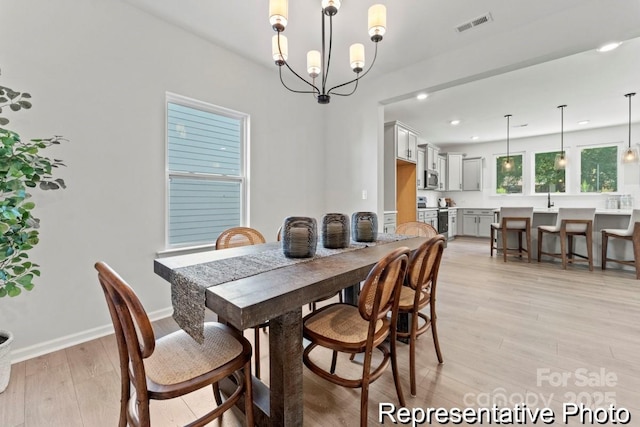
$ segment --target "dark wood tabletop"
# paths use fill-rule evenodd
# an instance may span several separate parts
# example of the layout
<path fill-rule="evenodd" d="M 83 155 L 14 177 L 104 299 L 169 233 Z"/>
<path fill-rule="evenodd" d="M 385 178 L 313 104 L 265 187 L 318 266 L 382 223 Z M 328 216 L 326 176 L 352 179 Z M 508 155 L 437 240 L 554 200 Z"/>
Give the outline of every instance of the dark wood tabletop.
<path fill-rule="evenodd" d="M 285 426 L 301 426 L 303 413 L 302 380 L 302 306 L 363 281 L 375 263 L 396 248 L 405 246 L 414 251 L 428 239 L 416 237 L 345 252 L 284 267 L 207 288 L 206 293 L 206 306 L 218 314 L 219 318 L 241 330 L 269 321 L 270 394 L 268 407 L 255 402 L 259 413 L 256 419 L 260 425 Z M 233 257 L 254 253 L 279 247 L 279 242 L 266 244 L 155 259 L 154 272 L 169 281 L 173 269 Z"/>

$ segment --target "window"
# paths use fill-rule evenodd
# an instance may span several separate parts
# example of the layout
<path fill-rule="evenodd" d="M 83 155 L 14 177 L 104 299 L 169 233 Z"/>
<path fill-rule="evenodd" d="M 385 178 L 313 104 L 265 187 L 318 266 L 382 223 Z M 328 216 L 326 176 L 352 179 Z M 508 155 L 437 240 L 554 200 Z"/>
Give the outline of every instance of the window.
<path fill-rule="evenodd" d="M 495 190 L 497 194 L 523 194 L 523 154 L 509 155 L 510 162 L 514 166 L 509 170 L 505 170 L 504 165 L 507 159 L 507 156 L 496 156 L 496 185 Z"/>
<path fill-rule="evenodd" d="M 602 146 L 600 147 L 594 147 L 582 148 L 580 152 L 580 193 L 586 193 L 615 192 L 618 188 L 618 146 Z"/>
<path fill-rule="evenodd" d="M 172 247 L 213 243 L 222 230 L 246 223 L 246 155 L 248 120 L 247 115 L 172 94 L 167 94 L 167 161 L 168 197 L 167 246 Z"/>
<path fill-rule="evenodd" d="M 558 192 L 562 193 L 566 192 L 566 180 L 565 169 L 555 169 L 555 162 L 556 156 L 562 153 L 559 151 L 556 152 L 547 152 L 535 153 L 534 160 L 534 192 L 537 193 Z"/>

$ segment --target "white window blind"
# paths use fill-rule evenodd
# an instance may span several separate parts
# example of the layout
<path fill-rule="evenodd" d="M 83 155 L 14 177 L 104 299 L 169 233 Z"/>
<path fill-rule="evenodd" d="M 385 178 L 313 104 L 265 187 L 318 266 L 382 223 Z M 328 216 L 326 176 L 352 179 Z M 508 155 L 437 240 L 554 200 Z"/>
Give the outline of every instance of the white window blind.
<path fill-rule="evenodd" d="M 213 243 L 222 230 L 244 224 L 245 214 L 245 164 L 247 116 L 208 104 L 168 94 L 167 99 L 167 164 L 168 186 L 168 212 L 167 243 L 169 247 L 188 246 Z"/>

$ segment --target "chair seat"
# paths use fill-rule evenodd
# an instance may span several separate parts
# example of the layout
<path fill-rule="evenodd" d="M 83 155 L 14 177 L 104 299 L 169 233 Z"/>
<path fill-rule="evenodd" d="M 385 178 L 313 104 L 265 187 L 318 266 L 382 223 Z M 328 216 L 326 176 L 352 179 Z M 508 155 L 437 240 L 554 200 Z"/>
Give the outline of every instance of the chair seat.
<path fill-rule="evenodd" d="M 601 231 L 611 235 L 623 237 L 629 237 L 633 235 L 633 229 L 630 230 L 626 229 L 602 229 Z"/>
<path fill-rule="evenodd" d="M 401 290 L 400 298 L 399 303 L 399 310 L 405 311 L 412 310 L 414 303 L 416 291 L 412 288 L 407 286 L 403 286 Z M 419 307 L 421 308 L 428 304 L 430 300 L 430 293 L 426 292 L 421 292 Z"/>
<path fill-rule="evenodd" d="M 513 231 L 511 230 L 517 230 L 526 231 L 526 227 L 524 224 L 522 227 L 516 226 L 509 226 L 508 225 L 507 230 Z M 500 230 L 502 227 L 500 223 L 492 223 L 491 226 L 492 227 L 496 229 Z"/>
<path fill-rule="evenodd" d="M 550 232 L 555 233 L 560 231 L 560 227 L 559 226 L 547 225 L 542 225 L 537 228 L 548 232 Z"/>
<path fill-rule="evenodd" d="M 199 344 L 184 331 L 180 330 L 170 334 L 157 340 L 155 350 L 151 356 L 144 360 L 145 370 L 149 379 L 154 382 L 161 385 L 171 385 L 180 383 L 210 372 L 229 362 L 241 354 L 243 346 L 237 339 L 220 328 L 218 324 L 209 322 L 204 324 L 204 344 Z"/>
<path fill-rule="evenodd" d="M 305 334 L 313 335 L 318 338 L 323 338 L 335 341 L 339 341 L 343 344 L 350 344 L 360 346 L 364 346 L 367 338 L 369 322 L 363 319 L 359 312 L 357 307 L 346 304 L 332 304 L 312 313 L 305 318 L 304 323 Z M 378 320 L 376 324 L 375 333 L 378 334 L 384 328 L 388 327 L 387 321 Z"/>

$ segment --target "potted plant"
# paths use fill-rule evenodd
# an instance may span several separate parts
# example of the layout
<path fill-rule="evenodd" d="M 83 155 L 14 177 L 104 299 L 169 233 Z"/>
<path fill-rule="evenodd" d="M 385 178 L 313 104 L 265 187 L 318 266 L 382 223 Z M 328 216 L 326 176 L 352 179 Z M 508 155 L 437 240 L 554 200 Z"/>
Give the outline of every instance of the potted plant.
<path fill-rule="evenodd" d="M 34 287 L 33 278 L 40 275 L 39 265 L 29 260 L 28 252 L 39 242 L 39 220 L 32 214 L 35 204 L 31 199 L 30 188 L 39 188 L 45 190 L 53 190 L 67 187 L 62 179 L 53 177 L 53 169 L 65 165 L 59 160 L 44 156 L 39 153 L 52 145 L 59 145 L 64 139 L 59 136 L 46 139 L 34 139 L 24 142 L 17 132 L 4 128 L 10 121 L 1 115 L 7 110 L 15 112 L 31 108 L 30 93 L 18 92 L 0 85 L 0 298 L 8 296 L 13 297 L 20 295 L 23 289 L 29 291 Z M 13 340 L 12 333 L 0 329 L 0 394 L 7 387 L 10 373 L 10 345 Z"/>

